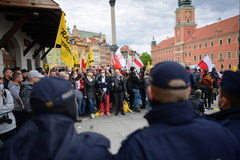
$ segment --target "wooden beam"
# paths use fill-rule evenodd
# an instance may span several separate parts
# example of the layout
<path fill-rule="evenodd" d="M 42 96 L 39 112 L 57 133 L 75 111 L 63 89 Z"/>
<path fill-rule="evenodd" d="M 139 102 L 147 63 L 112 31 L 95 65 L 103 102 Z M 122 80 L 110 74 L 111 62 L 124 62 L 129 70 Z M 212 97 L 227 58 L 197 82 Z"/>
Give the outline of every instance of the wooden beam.
<path fill-rule="evenodd" d="M 37 55 L 38 55 L 40 51 L 41 51 L 46 47 L 41 46 L 34 52 L 33 59 L 35 59 Z"/>
<path fill-rule="evenodd" d="M 32 15 L 32 12 L 28 13 L 30 12 L 27 13 L 23 16 L 10 28 L 8 32 L 4 34 L 0 41 L 0 48 L 2 48 L 11 38 L 22 26 Z"/>
<path fill-rule="evenodd" d="M 28 53 L 37 42 L 36 39 L 35 40 L 31 42 L 31 43 L 23 52 L 24 56 Z"/>
<path fill-rule="evenodd" d="M 42 61 L 51 50 L 53 47 L 51 47 L 43 54 L 45 55 L 42 55 L 41 59 Z"/>

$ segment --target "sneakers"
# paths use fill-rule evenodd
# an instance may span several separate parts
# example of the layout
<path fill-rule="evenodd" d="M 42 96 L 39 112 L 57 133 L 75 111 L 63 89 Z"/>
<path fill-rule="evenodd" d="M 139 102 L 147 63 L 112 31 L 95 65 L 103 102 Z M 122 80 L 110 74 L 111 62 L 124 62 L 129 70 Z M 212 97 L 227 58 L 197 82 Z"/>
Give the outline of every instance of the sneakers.
<path fill-rule="evenodd" d="M 94 114 L 90 114 L 90 118 L 93 119 L 95 118 Z"/>
<path fill-rule="evenodd" d="M 105 112 L 100 112 L 99 116 L 100 115 L 101 117 L 104 113 Z"/>
<path fill-rule="evenodd" d="M 106 115 L 109 116 L 110 116 L 110 112 L 106 112 Z"/>

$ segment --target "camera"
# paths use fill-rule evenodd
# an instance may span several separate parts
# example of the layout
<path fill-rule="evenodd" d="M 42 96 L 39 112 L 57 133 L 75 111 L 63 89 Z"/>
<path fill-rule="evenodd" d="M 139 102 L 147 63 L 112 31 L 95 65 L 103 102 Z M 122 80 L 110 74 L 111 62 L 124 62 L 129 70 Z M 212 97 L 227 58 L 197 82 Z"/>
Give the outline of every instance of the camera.
<path fill-rule="evenodd" d="M 11 124 L 12 123 L 12 119 L 9 118 L 8 114 L 4 115 L 0 118 L 0 124 L 5 123 Z"/>

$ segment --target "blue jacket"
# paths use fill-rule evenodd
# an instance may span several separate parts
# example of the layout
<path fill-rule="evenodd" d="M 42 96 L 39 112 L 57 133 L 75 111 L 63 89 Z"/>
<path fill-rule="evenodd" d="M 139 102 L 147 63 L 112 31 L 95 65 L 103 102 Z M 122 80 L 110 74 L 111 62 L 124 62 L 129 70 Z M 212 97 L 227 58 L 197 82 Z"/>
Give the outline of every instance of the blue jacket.
<path fill-rule="evenodd" d="M 230 130 L 237 138 L 240 145 L 240 107 L 236 107 L 238 108 L 233 108 L 224 110 L 213 114 L 209 115 L 210 118 L 214 118 L 211 120 L 214 120 L 221 124 Z"/>
<path fill-rule="evenodd" d="M 101 135 L 94 133 L 85 133 L 79 134 L 75 131 L 74 126 L 74 121 L 70 118 L 66 116 L 59 114 L 46 114 L 35 117 L 24 124 L 15 136 L 14 136 L 5 143 L 4 149 L 0 151 L 0 159 L 9 160 L 45 160 L 49 159 L 54 160 L 89 160 L 93 159 L 104 160 L 111 159 L 112 156 L 108 150 L 110 143 L 108 139 Z"/>
<path fill-rule="evenodd" d="M 152 110 L 145 116 L 149 123 L 149 127 L 137 131 L 130 135 L 123 143 L 116 157 L 117 160 L 214 160 L 218 159 L 225 160 L 236 160 L 240 157 L 239 146 L 235 137 L 226 129 L 220 125 L 214 122 L 203 119 L 193 119 L 194 115 L 192 111 L 192 105 L 188 102 L 178 102 L 180 103 L 159 104 L 158 106 L 154 106 Z"/>

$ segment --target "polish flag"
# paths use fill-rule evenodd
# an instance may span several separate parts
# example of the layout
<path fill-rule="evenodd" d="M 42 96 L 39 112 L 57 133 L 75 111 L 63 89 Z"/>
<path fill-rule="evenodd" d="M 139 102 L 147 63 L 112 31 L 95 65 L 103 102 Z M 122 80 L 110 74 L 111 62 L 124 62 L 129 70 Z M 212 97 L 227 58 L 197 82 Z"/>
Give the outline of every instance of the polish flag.
<path fill-rule="evenodd" d="M 207 54 L 204 58 L 198 65 L 202 70 L 208 69 L 210 72 L 212 69 L 212 63 L 210 58 Z"/>
<path fill-rule="evenodd" d="M 118 49 L 115 54 L 113 58 L 113 64 L 115 69 L 120 69 L 125 67 L 126 66 L 126 62 L 120 51 L 120 49 Z"/>
<path fill-rule="evenodd" d="M 138 56 L 136 54 L 134 60 L 135 65 L 141 68 L 144 67 L 143 63 L 142 62 Z"/>

